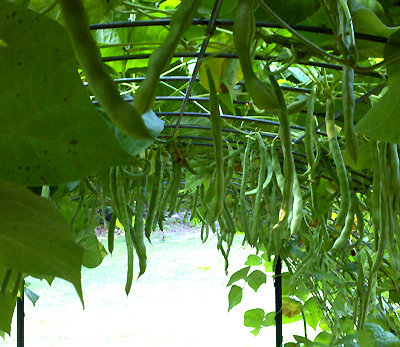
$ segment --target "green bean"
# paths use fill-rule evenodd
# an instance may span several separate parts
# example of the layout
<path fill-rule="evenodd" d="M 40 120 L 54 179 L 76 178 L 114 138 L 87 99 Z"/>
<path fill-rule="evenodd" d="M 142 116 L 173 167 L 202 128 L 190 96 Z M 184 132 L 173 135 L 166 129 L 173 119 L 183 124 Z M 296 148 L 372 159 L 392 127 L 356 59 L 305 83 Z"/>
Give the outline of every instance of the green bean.
<path fill-rule="evenodd" d="M 293 207 L 292 218 L 290 226 L 290 229 L 291 235 L 297 234 L 301 226 L 301 225 L 303 218 L 303 201 L 302 194 L 299 182 L 296 176 L 295 176 L 294 180 L 293 189 L 293 194 L 294 198 Z"/>
<path fill-rule="evenodd" d="M 395 206 L 397 213 L 400 213 L 400 195 L 399 197 L 400 191 L 400 169 L 399 156 L 397 146 L 397 144 L 390 144 L 389 147 L 390 161 L 391 171 L 392 173 L 391 178 L 391 183 L 393 187 L 394 192 L 396 192 L 394 199 Z"/>
<path fill-rule="evenodd" d="M 114 238 L 116 223 L 117 217 L 115 212 L 114 212 L 111 217 L 108 229 L 108 249 L 110 253 L 111 255 L 114 249 Z"/>
<path fill-rule="evenodd" d="M 155 161 L 155 165 L 153 179 L 153 184 L 152 189 L 149 206 L 146 218 L 145 229 L 145 235 L 150 243 L 150 237 L 153 227 L 155 217 L 157 209 L 157 199 L 159 198 L 159 194 L 162 183 L 162 165 L 161 146 L 157 150 Z"/>
<path fill-rule="evenodd" d="M 174 179 L 169 199 L 169 214 L 170 216 L 175 212 L 177 203 L 177 197 L 180 189 L 182 176 L 182 167 L 179 163 L 175 163 L 174 168 L 173 166 L 174 171 L 173 176 Z"/>
<path fill-rule="evenodd" d="M 158 83 L 160 75 L 169 64 L 184 32 L 191 26 L 193 18 L 197 9 L 201 3 L 201 0 L 186 0 L 181 2 L 181 4 L 171 18 L 169 34 L 168 35 L 161 46 L 154 51 L 149 60 L 148 65 L 148 69 L 145 80 L 141 84 L 136 92 L 133 104 L 140 114 L 144 113 L 151 109 L 155 99 L 157 89 L 155 87 Z"/>
<path fill-rule="evenodd" d="M 196 211 L 198 216 L 202 223 L 202 226 L 201 239 L 203 243 L 207 240 L 209 233 L 209 225 L 205 219 L 202 215 L 197 207 L 196 206 Z M 207 227 L 206 228 L 206 235 L 204 239 L 203 230 L 203 226 Z"/>
<path fill-rule="evenodd" d="M 349 66 L 344 65 L 342 69 L 343 112 L 344 122 L 345 143 L 349 154 L 352 160 L 357 163 L 358 144 L 354 124 L 354 114 L 355 102 L 353 85 L 354 81 L 354 70 Z M 339 18 L 337 31 L 341 35 L 340 48 L 349 64 L 353 66 L 357 63 L 357 52 L 351 15 L 346 1 L 338 1 L 336 10 Z"/>
<path fill-rule="evenodd" d="M 274 91 L 275 97 L 279 106 L 279 135 L 282 145 L 284 160 L 283 167 L 284 183 L 282 196 L 282 204 L 279 215 L 279 223 L 284 223 L 287 221 L 292 204 L 292 191 L 295 172 L 295 168 L 292 150 L 292 143 L 289 118 L 286 103 L 280 87 L 274 77 L 269 72 L 268 76 Z"/>
<path fill-rule="evenodd" d="M 232 157 L 228 160 L 228 162 L 225 174 L 224 175 L 224 197 L 225 199 L 225 194 L 229 184 L 233 176 L 234 171 L 235 159 L 236 158 Z M 228 149 L 229 152 L 233 151 L 232 146 L 228 141 L 227 144 L 226 142 Z"/>
<path fill-rule="evenodd" d="M 362 211 L 360 207 L 360 201 L 356 194 L 355 193 L 353 197 L 354 201 L 354 210 L 357 220 L 357 224 L 358 238 L 354 244 L 353 243 L 352 248 L 354 248 L 361 244 L 363 239 L 365 230 L 364 223 L 364 217 Z"/>
<path fill-rule="evenodd" d="M 237 11 L 233 29 L 233 37 L 234 43 L 239 59 L 245 82 L 246 88 L 257 107 L 264 110 L 273 111 L 280 110 L 271 87 L 257 78 L 253 69 L 250 54 L 250 50 L 255 34 L 255 22 L 253 10 L 254 8 L 254 0 L 240 0 L 237 5 Z"/>
<path fill-rule="evenodd" d="M 311 89 L 311 93 L 307 99 L 307 114 L 305 128 L 305 135 L 304 139 L 305 149 L 307 160 L 310 167 L 314 166 L 315 161 L 315 157 L 313 148 L 313 144 L 315 136 L 313 125 L 314 111 L 314 104 L 316 96 L 316 85 Z"/>
<path fill-rule="evenodd" d="M 273 141 L 271 148 L 271 159 L 272 157 L 271 164 L 271 170 L 274 172 L 276 179 L 277 184 L 281 193 L 283 194 L 284 186 L 284 178 L 282 174 L 281 168 L 276 150 L 274 146 L 274 142 Z"/>
<path fill-rule="evenodd" d="M 350 193 L 348 177 L 343 159 L 339 145 L 335 128 L 335 124 L 333 115 L 334 111 L 334 103 L 331 98 L 327 100 L 326 115 L 326 129 L 328 137 L 330 151 L 331 151 L 336 168 L 337 176 L 339 181 L 341 202 L 340 203 L 340 207 L 335 223 L 337 225 L 341 225 L 346 217 L 348 213 L 350 204 Z"/>
<path fill-rule="evenodd" d="M 119 218 L 124 228 L 125 232 L 125 238 L 127 249 L 128 258 L 127 279 L 125 287 L 125 291 L 127 295 L 129 294 L 131 287 L 133 279 L 133 259 L 134 261 L 133 249 L 134 245 L 132 240 L 130 231 L 131 225 L 131 220 L 128 214 L 127 206 L 124 189 L 123 179 L 122 172 L 120 167 L 116 167 L 115 171 L 116 183 L 116 202 L 117 209 L 120 213 Z"/>
<path fill-rule="evenodd" d="M 249 239 L 250 235 L 249 217 L 248 212 L 246 199 L 245 194 L 247 188 L 250 171 L 250 154 L 252 141 L 248 138 L 246 147 L 243 158 L 242 173 L 242 179 L 240 193 L 240 211 L 242 231 L 244 232 L 245 238 Z"/>
<path fill-rule="evenodd" d="M 225 195 L 224 165 L 223 154 L 223 143 L 221 119 L 219 112 L 219 100 L 211 71 L 206 64 L 206 69 L 210 93 L 210 115 L 211 127 L 214 144 L 215 159 L 217 167 L 216 174 L 216 187 L 214 203 L 212 205 L 212 210 L 209 219 L 211 223 L 216 221 L 221 214 L 223 210 Z"/>
<path fill-rule="evenodd" d="M 200 193 L 199 194 L 200 189 L 198 185 L 195 190 L 194 196 L 192 202 L 191 211 L 190 216 L 191 214 L 190 218 L 191 222 L 196 216 L 196 211 L 199 197 Z"/>
<path fill-rule="evenodd" d="M 168 182 L 166 187 L 161 201 L 159 204 L 158 208 L 157 217 L 161 231 L 163 229 L 162 227 L 162 223 L 165 219 L 165 211 L 167 203 L 171 197 L 172 191 L 173 191 L 176 179 L 175 176 L 177 170 L 176 166 L 178 165 L 173 159 L 172 164 L 172 169 L 170 169 Z"/>
<path fill-rule="evenodd" d="M 228 233 L 235 235 L 236 231 L 235 221 L 234 220 L 227 204 L 225 200 L 224 205 L 223 214 L 225 221 L 225 223 Z"/>
<path fill-rule="evenodd" d="M 259 236 L 259 231 L 262 223 L 259 214 L 260 214 L 261 204 L 263 196 L 263 185 L 265 180 L 266 164 L 266 153 L 267 149 L 261 136 L 260 133 L 256 133 L 259 147 L 260 157 L 260 167 L 258 177 L 258 189 L 256 194 L 255 201 L 253 209 L 253 215 L 252 220 L 249 240 L 249 244 L 255 247 Z"/>
<path fill-rule="evenodd" d="M 377 144 L 378 162 L 374 169 L 380 171 L 380 186 L 378 191 L 374 191 L 374 194 L 379 194 L 381 198 L 380 199 L 379 213 L 380 217 L 380 228 L 381 232 L 377 252 L 369 273 L 367 290 L 364 302 L 364 313 L 361 319 L 360 327 L 363 328 L 365 321 L 372 292 L 373 292 L 376 285 L 376 281 L 377 273 L 384 257 L 385 250 L 389 235 L 389 211 L 391 207 L 389 205 L 389 196 L 390 188 L 388 184 L 387 169 L 387 164 L 385 160 L 386 154 L 386 144 L 382 143 Z"/>
<path fill-rule="evenodd" d="M 263 191 L 269 185 L 272 179 L 274 172 L 272 169 L 272 160 L 270 156 L 269 157 L 268 152 L 266 152 L 266 165 L 268 172 L 267 176 L 263 184 Z M 258 190 L 258 187 L 256 187 L 256 188 L 250 191 L 246 191 L 245 194 L 245 196 L 256 194 Z"/>
<path fill-rule="evenodd" d="M 333 253 L 336 252 L 341 251 L 348 243 L 354 223 L 353 203 L 353 199 L 351 199 L 350 202 L 349 209 L 346 217 L 345 224 L 339 236 L 335 241 L 330 251 Z"/>
<path fill-rule="evenodd" d="M 139 277 L 145 272 L 147 265 L 147 260 L 146 249 L 143 238 L 143 218 L 145 207 L 147 192 L 147 185 L 148 181 L 147 176 L 138 179 L 138 192 L 136 202 L 135 220 L 133 228 L 131 226 L 130 230 L 132 239 L 139 261 L 139 267 L 140 271 L 138 277 Z"/>
<path fill-rule="evenodd" d="M 354 114 L 355 102 L 353 86 L 354 78 L 354 70 L 347 66 L 343 66 L 342 77 L 343 103 L 344 130 L 345 134 L 345 141 L 348 152 L 353 161 L 357 163 L 358 144 L 355 130 L 354 121 Z"/>
<path fill-rule="evenodd" d="M 89 86 L 97 99 L 111 120 L 121 131 L 138 139 L 149 139 L 153 138 L 142 117 L 142 114 L 134 107 L 123 100 L 115 84 L 107 73 L 98 47 L 89 29 L 89 21 L 82 0 L 61 0 L 59 1 L 63 19 L 70 37 L 78 60 L 88 81 Z"/>
<path fill-rule="evenodd" d="M 144 167 L 142 168 L 140 173 L 133 172 L 128 169 L 124 167 L 122 167 L 122 171 L 127 178 L 132 179 L 136 179 L 146 176 L 150 173 L 151 167 L 151 163 L 149 159 L 145 158 L 141 158 L 137 159 L 137 166 L 139 166 L 141 161 L 142 162 L 144 163 Z M 137 171 L 137 167 L 132 167 L 131 165 L 130 169 L 136 169 Z"/>

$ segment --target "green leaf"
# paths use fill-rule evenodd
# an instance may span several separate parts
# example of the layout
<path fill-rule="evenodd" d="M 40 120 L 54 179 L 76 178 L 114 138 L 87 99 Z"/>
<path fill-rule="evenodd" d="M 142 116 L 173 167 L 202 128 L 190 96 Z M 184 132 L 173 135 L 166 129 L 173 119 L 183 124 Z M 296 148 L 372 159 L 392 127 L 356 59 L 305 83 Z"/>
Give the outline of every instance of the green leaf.
<path fill-rule="evenodd" d="M 400 303 L 400 292 L 397 290 L 390 290 L 389 293 L 389 297 L 392 302 L 397 304 Z"/>
<path fill-rule="evenodd" d="M 229 303 L 228 312 L 234 307 L 240 303 L 242 299 L 242 288 L 236 285 L 233 285 L 229 293 L 228 298 Z"/>
<path fill-rule="evenodd" d="M 380 347 L 394 347 L 400 345 L 400 339 L 388 331 L 385 331 L 380 325 L 373 323 L 366 323 L 363 330 L 358 333 L 358 341 L 361 346 Z"/>
<path fill-rule="evenodd" d="M 357 124 L 356 127 L 356 131 L 373 139 L 380 141 L 391 143 L 400 143 L 400 120 L 398 116 L 398 112 L 400 105 L 400 59 L 396 59 L 390 64 L 388 64 L 387 68 L 389 80 L 389 86 L 388 90 L 383 96 Z M 398 58 L 400 46 L 400 31 L 396 31 L 393 35 L 391 35 L 386 44 L 384 54 L 385 59 Z"/>
<path fill-rule="evenodd" d="M 238 281 L 242 279 L 246 279 L 248 271 L 249 271 L 250 267 L 245 267 L 237 271 L 231 276 L 227 285 L 228 286 L 229 286 Z"/>
<path fill-rule="evenodd" d="M 312 297 L 307 300 L 303 306 L 303 309 L 305 313 L 306 319 L 307 324 L 313 328 L 315 331 L 318 325 L 318 324 L 321 319 L 321 314 L 318 305 L 315 298 L 313 297 Z"/>
<path fill-rule="evenodd" d="M 74 240 L 80 245 L 84 248 L 83 258 L 82 265 L 88 268 L 95 268 L 101 264 L 104 257 L 108 254 L 103 244 L 100 242 L 98 240 L 94 233 L 94 228 L 85 228 L 74 234 Z"/>
<path fill-rule="evenodd" d="M 276 323 L 275 316 L 276 316 L 274 311 L 270 312 L 265 315 L 262 325 L 266 327 L 275 325 Z"/>
<path fill-rule="evenodd" d="M 265 312 L 264 310 L 259 308 L 254 308 L 256 309 L 247 310 L 244 314 L 244 325 L 247 327 L 257 328 L 263 326 L 264 316 L 265 318 Z"/>
<path fill-rule="evenodd" d="M 267 278 L 265 273 L 259 270 L 254 270 L 247 278 L 246 280 L 249 286 L 256 292 L 261 285 L 266 283 Z"/>
<path fill-rule="evenodd" d="M 361 144 L 358 149 L 357 162 L 358 163 L 354 163 L 354 162 L 351 158 L 347 150 L 343 150 L 342 152 L 343 158 L 345 164 L 350 166 L 352 169 L 357 170 L 368 169 L 373 167 L 373 143 L 372 142 L 368 142 Z"/>
<path fill-rule="evenodd" d="M 263 264 L 263 262 L 262 258 L 256 255 L 249 255 L 246 260 L 245 265 L 252 266 L 258 266 Z"/>
<path fill-rule="evenodd" d="M 76 60 L 67 35 L 63 27 L 51 20 L 7 1 L 0 1 L 0 58 L 2 69 L 0 76 L 0 100 L 1 108 L 0 119 L 2 126 L 0 130 L 0 161 L 7 164 L 0 167 L 0 179 L 31 186 L 52 185 L 72 181 L 115 165 L 133 163 L 132 158 L 123 150 L 90 100 L 88 92 L 83 85 L 77 72 Z"/>
<path fill-rule="evenodd" d="M 139 140 L 131 137 L 123 133 L 117 128 L 110 123 L 110 128 L 113 129 L 115 136 L 119 142 L 126 152 L 133 156 L 140 154 L 145 149 L 151 145 L 155 140 Z M 160 134 L 163 129 L 164 125 L 164 121 L 160 120 L 151 109 L 149 111 L 142 115 L 146 126 L 149 130 L 153 138 L 155 138 Z"/>
<path fill-rule="evenodd" d="M 29 289 L 30 288 L 25 288 L 24 290 L 25 294 L 27 297 L 32 303 L 35 306 L 40 296 L 34 292 Z"/>
<path fill-rule="evenodd" d="M 322 344 L 328 346 L 331 340 L 332 336 L 332 334 L 328 332 L 324 331 L 323 331 L 319 333 L 314 340 L 314 342 Z"/>
<path fill-rule="evenodd" d="M 17 298 L 16 296 L 13 296 L 9 293 L 5 293 L 4 295 L 0 295 L 0 330 L 10 334 L 11 328 L 12 317 L 14 312 L 15 307 Z"/>
<path fill-rule="evenodd" d="M 25 188 L 13 183 L 7 183 L 0 181 L 0 250 L 0 264 L 18 272 L 39 275 L 56 276 L 71 282 L 74 286 L 79 296 L 83 301 L 81 286 L 81 270 L 83 251 L 81 247 L 74 242 L 69 226 L 62 216 L 49 201 L 38 196 Z"/>

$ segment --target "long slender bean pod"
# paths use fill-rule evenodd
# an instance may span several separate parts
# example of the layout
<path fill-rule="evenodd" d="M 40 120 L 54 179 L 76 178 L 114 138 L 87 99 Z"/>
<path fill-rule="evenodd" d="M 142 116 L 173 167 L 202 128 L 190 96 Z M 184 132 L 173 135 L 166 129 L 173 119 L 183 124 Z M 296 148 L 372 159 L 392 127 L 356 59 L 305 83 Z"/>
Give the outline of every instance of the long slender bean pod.
<path fill-rule="evenodd" d="M 345 141 L 348 152 L 350 156 L 355 163 L 357 162 L 358 152 L 358 145 L 357 138 L 355 130 L 354 121 L 354 115 L 355 101 L 353 85 L 354 81 L 354 71 L 351 67 L 343 66 L 342 77 L 343 103 L 344 130 L 345 134 Z"/>
<path fill-rule="evenodd" d="M 315 157 L 314 153 L 313 146 L 315 135 L 313 124 L 314 112 L 314 106 L 316 94 L 316 85 L 311 90 L 311 92 L 307 99 L 307 114 L 305 128 L 305 133 L 304 142 L 307 161 L 309 166 L 312 167 L 315 161 Z"/>
<path fill-rule="evenodd" d="M 89 86 L 102 107 L 115 125 L 122 131 L 131 136 L 138 139 L 149 139 L 153 138 L 145 124 L 142 114 L 134 107 L 123 100 L 115 84 L 107 73 L 98 47 L 89 29 L 89 21 L 82 0 L 60 0 L 59 3 L 61 8 L 62 16 L 73 45 L 78 60 L 86 76 Z"/>
<path fill-rule="evenodd" d="M 339 145 L 335 128 L 335 124 L 333 115 L 334 113 L 334 103 L 331 98 L 327 100 L 326 113 L 326 127 L 328 138 L 329 144 L 329 148 L 332 154 L 335 165 L 340 188 L 340 208 L 335 222 L 337 225 L 341 225 L 346 217 L 348 213 L 350 204 L 350 191 L 348 178 L 347 173 Z"/>
<path fill-rule="evenodd" d="M 126 203 L 124 194 L 123 189 L 123 182 L 121 182 L 120 172 L 117 177 L 117 168 L 113 166 L 110 170 L 110 189 L 113 207 L 114 212 L 115 212 L 123 225 L 125 230 L 125 238 L 127 250 L 127 278 L 125 287 L 125 291 L 128 296 L 132 285 L 133 277 L 133 260 L 134 262 L 133 245 L 130 233 L 130 225 L 128 216 L 126 208 Z"/>
<path fill-rule="evenodd" d="M 284 183 L 282 197 L 282 203 L 279 215 L 279 222 L 274 228 L 273 232 L 279 229 L 287 223 L 292 206 L 293 191 L 292 191 L 295 173 L 295 168 L 292 150 L 292 143 L 290 127 L 289 117 L 285 100 L 281 90 L 277 82 L 270 72 L 268 76 L 274 91 L 275 97 L 279 106 L 279 135 L 282 146 L 284 159 L 283 166 Z M 276 250 L 278 254 L 281 236 L 275 238 L 276 244 Z"/>
<path fill-rule="evenodd" d="M 389 234 L 389 211 L 391 207 L 388 206 L 389 200 L 389 194 L 390 188 L 388 185 L 387 169 L 385 160 L 386 154 L 386 144 L 381 143 L 377 145 L 378 157 L 378 162 L 374 170 L 380 170 L 380 189 L 373 193 L 381 195 L 381 198 L 379 211 L 380 217 L 380 237 L 377 252 L 369 273 L 367 290 L 364 301 L 364 313 L 360 322 L 360 327 L 363 329 L 369 305 L 372 292 L 375 290 L 377 273 L 382 262 L 384 255 Z"/>
<path fill-rule="evenodd" d="M 173 175 L 174 179 L 169 199 L 169 213 L 170 217 L 175 211 L 177 206 L 177 199 L 181 184 L 182 176 L 182 167 L 180 163 L 176 163 L 174 166 L 174 171 Z"/>
<path fill-rule="evenodd" d="M 153 229 L 153 224 L 155 217 L 157 208 L 157 199 L 159 198 L 159 194 L 162 182 L 162 164 L 161 147 L 159 147 L 156 154 L 152 189 L 149 206 L 146 218 L 145 229 L 145 235 L 150 242 L 150 236 Z"/>
<path fill-rule="evenodd" d="M 260 133 L 257 133 L 257 139 L 259 147 L 260 159 L 260 165 L 258 177 L 258 189 L 256 194 L 255 201 L 253 209 L 253 214 L 250 235 L 249 240 L 249 244 L 255 247 L 258 239 L 261 224 L 260 215 L 261 204 L 263 196 L 263 185 L 265 180 L 266 164 L 266 153 L 267 149 L 261 136 Z"/>
<path fill-rule="evenodd" d="M 250 235 L 249 214 L 248 216 L 247 203 L 245 193 L 247 188 L 250 171 L 250 156 L 251 142 L 248 138 L 246 147 L 243 158 L 242 173 L 242 179 L 240 193 L 240 211 L 242 231 L 244 232 L 245 238 L 249 239 Z"/>
<path fill-rule="evenodd" d="M 145 80 L 141 84 L 135 94 L 133 105 L 141 114 L 146 112 L 152 108 L 156 94 L 156 89 L 155 87 L 158 83 L 160 75 L 169 64 L 178 45 L 182 36 L 192 24 L 192 20 L 195 14 L 197 9 L 201 3 L 201 0 L 183 0 L 171 19 L 169 33 L 162 45 L 154 51 L 149 60 L 148 65 L 148 69 Z"/>
<path fill-rule="evenodd" d="M 147 186 L 148 180 L 147 176 L 141 178 L 138 182 L 138 192 L 136 202 L 135 220 L 133 228 L 130 229 L 131 233 L 132 240 L 139 260 L 139 277 L 146 271 L 147 262 L 146 247 L 144 243 L 143 230 L 143 217 L 145 209 L 146 200 L 147 192 Z"/>
<path fill-rule="evenodd" d="M 290 229 L 291 235 L 296 234 L 299 230 L 300 229 L 303 218 L 303 201 L 302 194 L 299 182 L 297 178 L 297 177 L 294 178 L 293 189 L 293 194 L 294 198 L 293 205 L 292 218 L 290 226 Z"/>
<path fill-rule="evenodd" d="M 215 201 L 212 205 L 212 209 L 210 218 L 210 222 L 215 222 L 221 214 L 223 210 L 225 194 L 224 164 L 223 153 L 223 144 L 222 129 L 221 118 L 219 112 L 219 104 L 218 97 L 213 77 L 211 71 L 206 64 L 206 69 L 210 92 L 210 117 L 212 134 L 214 145 L 215 158 L 217 167 L 216 174 L 216 184 Z"/>
<path fill-rule="evenodd" d="M 259 80 L 255 74 L 252 65 L 252 61 L 250 55 L 250 50 L 255 34 L 255 20 L 253 12 L 254 6 L 254 0 L 240 0 L 237 5 L 237 11 L 233 29 L 233 38 L 235 47 L 238 55 L 246 85 L 247 90 L 258 108 L 270 111 L 277 111 L 279 107 L 272 90 L 266 83 Z"/>
<path fill-rule="evenodd" d="M 114 242 L 115 230 L 117 218 L 116 213 L 114 212 L 111 217 L 109 224 L 108 231 L 108 249 L 110 253 L 111 255 L 114 249 Z"/>

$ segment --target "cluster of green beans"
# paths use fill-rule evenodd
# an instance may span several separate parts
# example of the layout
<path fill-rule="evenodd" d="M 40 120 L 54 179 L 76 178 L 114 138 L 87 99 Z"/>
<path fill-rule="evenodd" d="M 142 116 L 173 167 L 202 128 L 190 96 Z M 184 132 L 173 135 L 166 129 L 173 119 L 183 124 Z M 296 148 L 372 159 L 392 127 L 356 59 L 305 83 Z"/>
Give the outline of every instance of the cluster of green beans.
<path fill-rule="evenodd" d="M 114 232 L 111 228 L 115 229 L 116 217 L 120 221 L 125 231 L 125 236 L 128 258 L 127 280 L 125 290 L 127 294 L 130 292 L 133 278 L 133 265 L 134 257 L 133 250 L 137 252 L 139 263 L 139 277 L 145 272 L 147 265 L 147 261 L 146 248 L 144 243 L 143 224 L 143 220 L 146 201 L 147 183 L 147 175 L 138 173 L 134 174 L 120 166 L 110 168 L 109 179 L 109 187 L 114 214 L 110 222 L 109 233 L 109 251 L 112 252 L 114 240 L 113 239 Z M 132 219 L 134 215 L 136 222 L 132 226 Z"/>
<path fill-rule="evenodd" d="M 355 105 L 354 90 L 353 86 L 354 82 L 354 69 L 351 67 L 357 65 L 357 56 L 358 56 L 353 26 L 353 21 L 347 0 L 341 0 L 335 2 L 331 5 L 329 10 L 333 17 L 335 26 L 333 30 L 336 36 L 334 41 L 338 44 L 338 49 L 342 54 L 347 65 L 344 65 L 342 69 L 342 89 L 343 95 L 342 99 L 344 123 L 344 130 L 346 147 L 350 156 L 355 163 L 357 162 L 358 144 L 357 138 L 354 125 L 354 109 Z"/>
<path fill-rule="evenodd" d="M 63 19 L 71 39 L 77 57 L 87 78 L 89 86 L 96 98 L 111 120 L 121 131 L 138 139 L 150 139 L 155 136 L 147 127 L 142 116 L 151 109 L 155 99 L 157 85 L 159 77 L 170 62 L 182 36 L 191 24 L 201 0 L 184 0 L 171 19 L 171 23 L 169 33 L 163 44 L 152 54 L 149 60 L 148 70 L 146 78 L 135 94 L 133 105 L 127 104 L 120 95 L 116 86 L 106 71 L 102 61 L 100 52 L 90 32 L 88 18 L 82 0 L 61 0 L 60 5 Z"/>
<path fill-rule="evenodd" d="M 362 329 L 371 310 L 374 306 L 373 298 L 376 291 L 378 273 L 381 269 L 386 252 L 389 256 L 391 268 L 398 272 L 400 269 L 400 248 L 398 242 L 400 239 L 400 232 L 398 222 L 399 216 L 399 212 L 396 207 L 396 202 L 399 198 L 400 191 L 392 188 L 398 186 L 400 182 L 399 175 L 399 158 L 397 144 L 391 144 L 379 142 L 375 144 L 374 157 L 374 171 L 378 172 L 374 176 L 373 186 L 377 188 L 372 191 L 373 207 L 370 211 L 373 216 L 373 221 L 375 232 L 375 247 L 376 253 L 374 259 L 370 261 L 370 267 L 368 275 L 367 288 L 363 291 L 364 287 L 358 290 L 365 295 L 360 295 L 360 301 L 358 317 L 358 328 Z"/>

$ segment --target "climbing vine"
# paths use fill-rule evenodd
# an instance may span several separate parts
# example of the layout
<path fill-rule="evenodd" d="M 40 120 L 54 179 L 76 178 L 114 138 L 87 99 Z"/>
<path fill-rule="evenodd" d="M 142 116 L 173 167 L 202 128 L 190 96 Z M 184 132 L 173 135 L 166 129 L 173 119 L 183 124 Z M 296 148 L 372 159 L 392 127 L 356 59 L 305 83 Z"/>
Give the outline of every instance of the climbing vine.
<path fill-rule="evenodd" d="M 398 118 L 400 65 L 399 5 L 385 1 L 328 0 L 276 1 L 251 0 L 81 1 L 0 1 L 0 121 L 0 162 L 0 331 L 9 333 L 16 300 L 23 292 L 23 279 L 29 275 L 52 281 L 55 276 L 72 282 L 83 303 L 80 267 L 98 267 L 108 252 L 112 254 L 116 221 L 124 226 L 127 255 L 126 293 L 130 291 L 134 276 L 145 276 L 147 260 L 144 236 L 150 240 L 153 229 L 162 229 L 166 216 L 183 210 L 192 223 L 201 225 L 201 237 L 204 242 L 212 232 L 218 238 L 217 246 L 229 267 L 229 253 L 236 234 L 255 250 L 241 269 L 230 276 L 229 310 L 241 302 L 244 284 L 257 291 L 280 258 L 283 263 L 283 323 L 304 320 L 304 336 L 296 336 L 297 345 L 334 346 L 394 346 L 400 344 L 399 293 L 400 255 L 400 167 L 399 160 L 400 126 Z M 275 322 L 275 313 L 256 308 L 246 311 L 244 323 L 255 334 Z M 107 250 L 93 233 L 97 215 L 105 216 L 105 210 L 112 210 Z M 307 327 L 322 329 L 313 342 L 308 339 Z M 133 271 L 136 260 L 139 272 Z"/>

